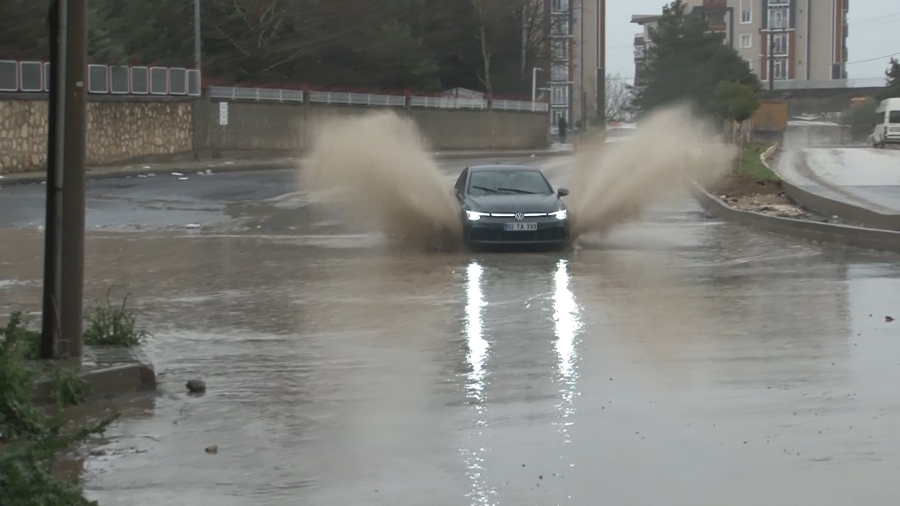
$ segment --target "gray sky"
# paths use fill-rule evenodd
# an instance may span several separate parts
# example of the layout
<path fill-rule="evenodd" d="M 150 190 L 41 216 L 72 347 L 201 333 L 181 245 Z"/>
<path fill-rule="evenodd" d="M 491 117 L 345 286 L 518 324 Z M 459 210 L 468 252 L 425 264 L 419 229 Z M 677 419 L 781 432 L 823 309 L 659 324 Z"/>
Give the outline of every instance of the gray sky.
<path fill-rule="evenodd" d="M 900 30 L 900 0 L 850 0 L 849 6 L 848 64 L 848 74 L 851 79 L 882 77 L 889 59 L 885 57 L 871 62 L 852 63 L 862 60 L 866 60 L 900 52 L 900 37 L 895 36 Z M 634 35 L 641 31 L 641 27 L 630 23 L 632 14 L 661 14 L 662 7 L 670 2 L 663 0 L 607 0 L 608 22 L 607 61 L 610 73 L 633 78 L 634 71 L 632 47 Z M 829 0 L 811 0 L 816 2 Z"/>

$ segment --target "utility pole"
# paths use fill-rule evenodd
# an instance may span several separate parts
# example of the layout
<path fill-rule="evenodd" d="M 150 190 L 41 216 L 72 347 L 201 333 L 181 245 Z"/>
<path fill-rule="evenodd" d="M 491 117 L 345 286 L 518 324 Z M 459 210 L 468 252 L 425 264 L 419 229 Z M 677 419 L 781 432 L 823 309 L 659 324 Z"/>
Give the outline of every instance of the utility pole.
<path fill-rule="evenodd" d="M 65 80 L 60 78 L 65 75 L 66 63 L 66 1 L 53 0 L 48 13 L 50 61 L 48 120 L 47 167 L 43 295 L 42 304 L 41 358 L 46 359 L 58 358 L 61 327 L 60 322 L 60 310 L 61 292 L 60 277 L 62 254 L 61 248 L 62 216 L 62 181 L 63 140 L 65 92 Z"/>
<path fill-rule="evenodd" d="M 522 10 L 521 51 L 521 69 L 520 67 L 521 78 L 524 82 L 526 72 L 527 52 L 527 46 L 528 38 L 527 33 L 528 11 L 528 4 L 529 0 L 524 0 Z M 194 0 L 198 2 L 200 0 Z"/>
<path fill-rule="evenodd" d="M 579 75 L 580 83 L 579 90 L 580 116 L 581 130 L 586 130 L 587 125 L 586 116 L 586 94 L 584 90 L 585 77 L 584 56 L 585 35 L 584 28 L 584 24 L 585 2 L 588 0 L 580 0 L 580 7 L 579 21 L 580 25 L 580 43 L 579 56 L 580 60 L 579 67 Z"/>
<path fill-rule="evenodd" d="M 85 214 L 86 105 L 87 69 L 87 0 L 59 0 L 66 8 L 66 54 L 63 141 L 62 235 L 62 242 L 60 316 L 60 356 L 76 358 L 82 355 L 83 294 Z"/>
<path fill-rule="evenodd" d="M 201 23 L 200 4 L 200 0 L 194 0 L 194 51 L 195 69 L 199 71 L 201 67 Z"/>
<path fill-rule="evenodd" d="M 599 127 L 605 130 L 607 121 L 606 102 L 606 73 L 605 69 L 606 65 L 606 0 L 597 0 L 598 10 L 597 25 L 597 30 L 599 41 L 599 45 L 596 78 L 597 98 L 597 111 Z"/>
<path fill-rule="evenodd" d="M 774 90 L 774 55 L 775 43 L 774 32 L 770 27 L 769 34 L 769 40 L 768 61 L 769 65 L 768 72 L 769 90 L 772 91 Z"/>

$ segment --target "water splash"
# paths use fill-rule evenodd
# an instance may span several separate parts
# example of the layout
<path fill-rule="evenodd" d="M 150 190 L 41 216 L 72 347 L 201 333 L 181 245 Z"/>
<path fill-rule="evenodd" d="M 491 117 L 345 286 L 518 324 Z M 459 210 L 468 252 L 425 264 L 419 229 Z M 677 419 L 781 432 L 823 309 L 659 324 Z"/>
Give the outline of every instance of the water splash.
<path fill-rule="evenodd" d="M 360 116 L 330 118 L 312 135 L 310 155 L 304 160 L 301 175 L 307 188 L 317 192 L 328 192 L 333 198 L 329 200 L 351 221 L 375 224 L 389 239 L 408 245 L 433 246 L 439 244 L 445 246 L 459 243 L 461 236 L 460 209 L 415 123 L 392 112 L 382 112 Z"/>

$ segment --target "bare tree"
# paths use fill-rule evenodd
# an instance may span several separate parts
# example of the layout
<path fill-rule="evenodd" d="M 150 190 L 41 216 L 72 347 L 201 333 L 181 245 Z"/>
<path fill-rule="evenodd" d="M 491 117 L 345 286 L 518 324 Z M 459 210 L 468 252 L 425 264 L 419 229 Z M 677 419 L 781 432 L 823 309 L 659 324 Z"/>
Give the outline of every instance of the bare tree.
<path fill-rule="evenodd" d="M 488 21 L 486 14 L 486 4 L 491 0 L 470 0 L 476 12 L 478 20 L 478 29 L 476 37 L 480 44 L 483 67 L 482 71 L 476 73 L 479 79 L 484 87 L 489 97 L 493 94 L 490 69 L 491 61 L 491 49 L 486 26 Z"/>
<path fill-rule="evenodd" d="M 605 98 L 606 110 L 606 118 L 608 122 L 626 121 L 631 119 L 632 94 L 626 80 L 618 74 L 612 75 L 606 77 L 606 94 Z M 590 113 L 592 118 L 597 118 L 596 97 L 597 93 L 596 82 L 592 78 L 585 86 L 586 100 L 586 105 Z"/>

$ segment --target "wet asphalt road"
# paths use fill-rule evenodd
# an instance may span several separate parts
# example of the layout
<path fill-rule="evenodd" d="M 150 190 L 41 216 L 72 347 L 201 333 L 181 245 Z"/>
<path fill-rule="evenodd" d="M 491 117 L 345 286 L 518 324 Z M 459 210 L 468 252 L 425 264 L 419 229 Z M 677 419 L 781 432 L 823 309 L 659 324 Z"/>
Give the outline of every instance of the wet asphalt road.
<path fill-rule="evenodd" d="M 857 148 L 818 148 L 786 153 L 780 159 L 778 169 L 780 174 L 790 182 L 810 192 L 854 205 L 863 207 L 883 213 L 900 213 L 900 151 L 888 149 Z"/>
<path fill-rule="evenodd" d="M 85 459 L 87 495 L 105 505 L 159 504 L 180 505 L 405 505 L 556 504 L 701 505 L 894 504 L 898 491 L 894 474 L 900 466 L 900 399 L 894 393 L 900 378 L 900 323 L 885 323 L 885 315 L 900 316 L 900 257 L 810 244 L 707 219 L 689 199 L 648 214 L 646 223 L 630 225 L 566 253 L 494 254 L 387 252 L 376 234 L 348 229 L 309 208 L 290 173 L 218 174 L 205 181 L 110 180 L 91 183 L 93 209 L 86 270 L 88 298 L 101 298 L 112 285 L 116 293 L 132 292 L 154 337 L 146 349 L 161 374 L 161 394 L 126 407 L 126 416 L 97 447 L 108 454 Z M 0 189 L 0 310 L 38 310 L 41 244 L 39 231 L 25 225 L 39 208 L 38 186 Z M 183 382 L 201 375 L 210 387 L 205 397 L 187 397 Z M 189 223 L 203 224 L 201 230 L 167 230 Z M 464 161 L 445 165 L 449 181 Z M 215 456 L 203 452 L 212 443 L 220 448 Z"/>

